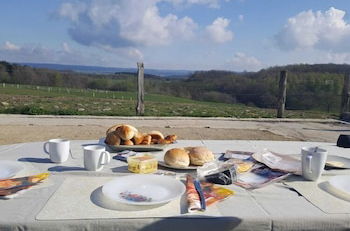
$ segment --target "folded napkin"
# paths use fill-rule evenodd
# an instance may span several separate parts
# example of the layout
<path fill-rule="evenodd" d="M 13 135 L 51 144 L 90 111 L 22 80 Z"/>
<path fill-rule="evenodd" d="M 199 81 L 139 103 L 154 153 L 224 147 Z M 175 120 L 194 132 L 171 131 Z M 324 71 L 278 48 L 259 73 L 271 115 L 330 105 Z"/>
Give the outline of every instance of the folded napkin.
<path fill-rule="evenodd" d="M 50 173 L 44 173 L 40 174 L 31 176 L 16 178 L 0 180 L 0 196 L 4 197 L 12 195 L 22 190 L 27 189 L 43 181 L 43 180 L 48 178 L 49 174 Z"/>
<path fill-rule="evenodd" d="M 211 205 L 217 202 L 225 199 L 232 195 L 235 195 L 233 191 L 223 187 L 204 181 L 200 181 L 195 180 L 189 173 L 186 177 L 186 190 L 188 206 L 188 211 L 189 213 L 197 211 L 205 211 L 206 207 Z"/>

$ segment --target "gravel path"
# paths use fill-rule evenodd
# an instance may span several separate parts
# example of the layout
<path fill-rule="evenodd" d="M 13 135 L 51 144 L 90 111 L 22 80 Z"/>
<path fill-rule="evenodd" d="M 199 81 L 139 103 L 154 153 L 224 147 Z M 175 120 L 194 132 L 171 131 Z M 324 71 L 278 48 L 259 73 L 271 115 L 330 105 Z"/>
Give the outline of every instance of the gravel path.
<path fill-rule="evenodd" d="M 340 134 L 350 134 L 350 124 L 335 120 L 311 120 L 289 119 L 244 119 L 222 118 L 200 118 L 178 117 L 107 117 L 85 116 L 41 116 L 19 115 L 8 115 L 0 114 L 0 144 L 6 144 L 35 141 L 41 141 L 59 137 L 71 139 L 97 139 L 104 136 L 106 129 L 114 124 L 123 123 L 130 124 L 145 132 L 153 130 L 158 130 L 166 134 L 177 134 L 180 139 L 221 139 L 256 140 L 284 140 L 307 141 L 335 142 Z"/>

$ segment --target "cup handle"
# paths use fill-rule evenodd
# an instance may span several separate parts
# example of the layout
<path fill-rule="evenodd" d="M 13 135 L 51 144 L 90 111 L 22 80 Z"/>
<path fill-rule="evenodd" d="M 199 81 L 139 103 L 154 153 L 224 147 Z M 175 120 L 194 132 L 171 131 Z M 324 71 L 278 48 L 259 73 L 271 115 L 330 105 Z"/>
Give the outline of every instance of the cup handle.
<path fill-rule="evenodd" d="M 111 161 L 111 157 L 109 152 L 105 151 L 104 150 L 101 154 L 103 155 L 101 155 L 102 159 L 101 157 L 100 162 L 101 165 L 105 165 L 109 163 Z M 103 160 L 105 161 L 102 161 Z"/>
<path fill-rule="evenodd" d="M 46 154 L 49 154 L 49 152 L 47 148 L 47 146 L 49 143 L 50 142 L 45 142 L 43 146 L 43 149 Z"/>
<path fill-rule="evenodd" d="M 311 162 L 312 156 L 310 155 L 309 154 L 306 158 L 306 160 L 308 168 L 308 172 L 311 173 L 312 172 L 311 167 Z"/>

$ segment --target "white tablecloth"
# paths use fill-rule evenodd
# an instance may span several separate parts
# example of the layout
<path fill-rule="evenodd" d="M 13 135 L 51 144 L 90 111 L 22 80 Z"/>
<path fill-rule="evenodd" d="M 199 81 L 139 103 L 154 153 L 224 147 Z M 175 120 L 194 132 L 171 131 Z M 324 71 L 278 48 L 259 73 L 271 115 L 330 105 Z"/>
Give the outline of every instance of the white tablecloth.
<path fill-rule="evenodd" d="M 338 230 L 350 228 L 350 213 L 338 214 L 326 214 L 297 193 L 281 183 L 276 183 L 263 188 L 252 191 L 247 191 L 235 186 L 229 186 L 236 191 L 236 195 L 217 205 L 222 215 L 221 217 L 204 217 L 155 218 L 115 219 L 105 219 L 37 221 L 35 218 L 58 188 L 65 178 L 75 175 L 90 176 L 118 176 L 128 174 L 126 163 L 114 160 L 100 172 L 87 172 L 83 167 L 83 156 L 82 145 L 97 143 L 97 141 L 72 141 L 71 146 L 73 157 L 63 164 L 54 164 L 49 161 L 48 155 L 43 152 L 43 142 L 19 144 L 0 146 L 0 160 L 17 160 L 29 166 L 35 173 L 48 171 L 51 173 L 50 180 L 46 187 L 42 187 L 30 190 L 10 200 L 0 200 L 0 230 L 115 230 L 254 230 Z M 182 140 L 168 148 L 186 146 L 205 145 L 215 153 L 225 152 L 227 149 L 245 151 L 256 151 L 266 148 L 282 154 L 299 154 L 302 146 L 321 146 L 327 149 L 330 155 L 350 156 L 349 149 L 339 148 L 331 143 L 269 141 L 240 141 Z M 324 172 L 329 175 L 340 174 L 350 174 L 349 170 L 333 170 Z M 154 155 L 161 155 L 160 151 Z"/>

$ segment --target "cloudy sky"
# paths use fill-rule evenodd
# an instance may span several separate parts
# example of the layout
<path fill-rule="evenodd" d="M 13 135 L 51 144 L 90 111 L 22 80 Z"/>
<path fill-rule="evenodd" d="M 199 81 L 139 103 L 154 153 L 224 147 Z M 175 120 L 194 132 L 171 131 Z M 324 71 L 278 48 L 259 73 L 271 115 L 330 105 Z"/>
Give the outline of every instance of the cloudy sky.
<path fill-rule="evenodd" d="M 91 65 L 115 67 L 136 67 L 136 62 L 141 61 L 145 62 L 145 68 L 169 69 L 206 70 L 213 69 L 243 71 L 255 71 L 265 67 L 298 63 L 350 63 L 350 0 L 214 0 L 30 0 L 9 0 L 0 2 L 0 59 L 12 62 L 28 62 Z"/>

